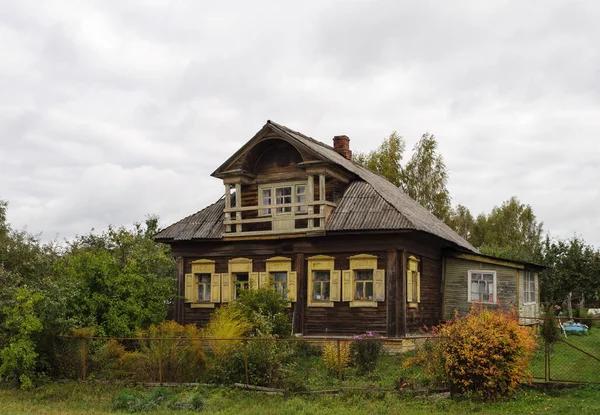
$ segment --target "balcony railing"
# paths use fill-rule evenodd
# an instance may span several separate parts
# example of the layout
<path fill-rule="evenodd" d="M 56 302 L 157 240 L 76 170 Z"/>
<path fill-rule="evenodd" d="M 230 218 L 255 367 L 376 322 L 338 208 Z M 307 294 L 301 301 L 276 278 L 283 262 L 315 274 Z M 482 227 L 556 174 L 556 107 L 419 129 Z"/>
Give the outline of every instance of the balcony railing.
<path fill-rule="evenodd" d="M 224 209 L 225 215 L 225 236 L 252 236 L 278 234 L 305 233 L 324 229 L 326 220 L 332 210 L 337 204 L 327 201 L 314 201 L 312 202 L 278 204 L 255 206 L 232 207 Z M 267 209 L 270 213 L 264 214 Z M 285 213 L 284 209 L 289 211 Z"/>

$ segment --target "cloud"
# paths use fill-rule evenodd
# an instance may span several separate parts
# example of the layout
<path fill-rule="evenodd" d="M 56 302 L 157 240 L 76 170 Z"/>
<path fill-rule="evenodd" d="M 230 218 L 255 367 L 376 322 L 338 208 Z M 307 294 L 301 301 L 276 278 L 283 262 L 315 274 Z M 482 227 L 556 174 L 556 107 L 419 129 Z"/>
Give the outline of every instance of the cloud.
<path fill-rule="evenodd" d="M 449 171 L 452 202 L 467 205 L 474 214 L 487 211 L 514 195 L 530 205 L 552 234 L 566 238 L 576 232 L 600 247 L 600 198 L 595 181 L 600 175 L 598 132 L 600 125 L 600 54 L 595 44 L 600 32 L 595 20 L 600 7 L 596 2 L 528 1 L 447 2 L 311 1 L 293 4 L 273 1 L 242 2 L 96 1 L 12 1 L 0 5 L 0 53 L 3 59 L 0 71 L 0 198 L 10 201 L 9 220 L 15 226 L 43 233 L 43 238 L 64 237 L 142 220 L 147 213 L 159 214 L 165 226 L 217 200 L 223 185 L 208 175 L 271 119 L 328 143 L 333 135 L 349 134 L 353 150 L 372 150 L 394 129 L 406 138 L 409 150 L 424 131 L 436 134 Z"/>

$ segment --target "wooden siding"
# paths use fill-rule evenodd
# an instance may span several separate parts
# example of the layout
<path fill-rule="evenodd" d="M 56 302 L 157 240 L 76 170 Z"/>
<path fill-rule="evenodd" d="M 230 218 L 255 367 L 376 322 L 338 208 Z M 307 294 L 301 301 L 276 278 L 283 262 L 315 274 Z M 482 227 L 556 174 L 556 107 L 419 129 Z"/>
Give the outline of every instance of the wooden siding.
<path fill-rule="evenodd" d="M 215 259 L 216 273 L 228 273 L 228 260 L 238 257 L 253 259 L 253 272 L 264 272 L 266 259 L 276 256 L 290 257 L 292 269 L 297 271 L 297 300 L 290 309 L 294 323 L 295 332 L 300 332 L 306 335 L 351 335 L 371 331 L 390 336 L 401 335 L 407 330 L 412 333 L 425 326 L 435 325 L 441 317 L 441 246 L 438 240 L 425 234 L 410 233 L 369 235 L 342 235 L 284 240 L 266 240 L 221 242 L 173 243 L 173 253 L 184 258 L 179 272 L 187 273 L 191 272 L 191 261 L 199 259 Z M 386 269 L 386 301 L 378 302 L 377 307 L 350 307 L 348 302 L 336 302 L 333 307 L 307 307 L 307 258 L 313 255 L 322 254 L 335 256 L 335 270 L 349 270 L 349 256 L 364 253 L 378 256 L 377 269 Z M 406 268 L 402 263 L 410 255 L 416 255 L 421 261 L 421 302 L 417 308 L 406 310 L 402 295 Z M 194 323 L 204 326 L 216 308 L 191 308 L 189 304 L 183 304 L 182 319 L 184 323 Z M 392 272 L 396 265 L 399 271 Z"/>
<path fill-rule="evenodd" d="M 470 309 L 473 303 L 468 302 L 468 270 L 485 270 L 496 271 L 496 279 L 497 298 L 502 306 L 511 307 L 515 305 L 517 300 L 517 269 L 504 266 L 462 259 L 452 258 L 446 258 L 445 263 L 444 306 L 442 319 L 452 319 L 454 315 L 454 311 L 458 310 L 461 315 L 466 314 Z M 498 308 L 497 304 L 485 304 L 491 308 Z"/>

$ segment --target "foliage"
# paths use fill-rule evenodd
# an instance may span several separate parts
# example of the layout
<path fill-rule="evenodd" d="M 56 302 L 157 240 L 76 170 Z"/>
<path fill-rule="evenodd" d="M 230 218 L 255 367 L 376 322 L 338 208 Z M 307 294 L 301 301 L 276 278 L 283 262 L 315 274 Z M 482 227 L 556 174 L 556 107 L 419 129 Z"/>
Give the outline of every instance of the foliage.
<path fill-rule="evenodd" d="M 142 393 L 134 391 L 121 390 L 113 399 L 112 404 L 112 409 L 116 411 L 126 411 L 131 413 L 142 412 L 147 412 L 156 409 L 156 403 L 145 396 Z"/>
<path fill-rule="evenodd" d="M 382 143 L 377 149 L 366 154 L 358 152 L 354 153 L 354 160 L 368 168 L 374 172 L 379 174 L 387 179 L 396 186 L 400 187 L 403 182 L 402 170 L 401 162 L 406 145 L 402 136 L 398 135 L 397 131 L 393 131 L 390 136 L 384 139 Z"/>
<path fill-rule="evenodd" d="M 113 397 L 111 406 L 114 411 L 126 411 L 131 413 L 140 412 L 146 413 L 165 407 L 171 410 L 181 410 L 202 411 L 206 405 L 206 399 L 199 393 L 193 393 L 188 397 L 177 395 L 173 390 L 163 387 L 159 387 L 148 391 L 141 391 L 121 390 Z"/>
<path fill-rule="evenodd" d="M 206 337 L 214 358 L 218 362 L 222 362 L 228 357 L 229 353 L 240 345 L 241 341 L 235 339 L 239 339 L 250 333 L 255 328 L 240 309 L 228 304 L 215 310 L 210 319 L 207 325 L 202 331 L 203 337 Z"/>
<path fill-rule="evenodd" d="M 466 240 L 473 243 L 473 237 L 475 225 L 475 220 L 473 216 L 467 207 L 463 205 L 459 204 L 454 208 L 450 210 L 448 218 L 446 222 L 448 225 L 450 227 Z"/>
<path fill-rule="evenodd" d="M 523 204 L 515 196 L 499 205 L 495 206 L 488 215 L 482 213 L 476 218 L 472 234 L 471 243 L 480 249 L 482 253 L 504 258 L 539 263 L 542 257 L 542 241 L 543 223 L 538 222 L 531 206 Z"/>
<path fill-rule="evenodd" d="M 351 348 L 351 343 L 353 342 L 342 340 L 326 340 L 323 350 L 323 362 L 330 373 L 337 373 L 342 370 L 350 364 L 352 355 Z M 339 345 L 339 356 L 338 353 L 338 343 Z"/>
<path fill-rule="evenodd" d="M 364 334 L 352 337 L 354 340 L 351 344 L 351 352 L 352 358 L 358 368 L 360 373 L 364 373 L 369 372 L 375 369 L 377 361 L 383 350 L 383 342 L 372 333 L 374 332 L 367 332 Z"/>
<path fill-rule="evenodd" d="M 554 307 L 549 303 L 542 306 L 542 309 L 544 320 L 541 325 L 540 330 L 542 336 L 547 344 L 552 344 L 559 340 L 561 333 L 561 328 L 560 330 L 558 319 L 554 312 Z"/>
<path fill-rule="evenodd" d="M 400 187 L 410 196 L 441 220 L 447 220 L 451 209 L 450 200 L 450 195 L 447 189 L 448 175 L 442 155 L 438 151 L 438 144 L 434 135 L 425 132 L 415 146 L 412 157 L 407 163 L 403 171 L 403 179 Z"/>
<path fill-rule="evenodd" d="M 292 331 L 292 327 L 290 315 L 288 311 L 288 302 L 282 297 L 280 293 L 268 287 L 242 291 L 238 299 L 229 306 L 236 308 L 254 326 L 253 335 L 259 336 L 289 337 Z"/>
<path fill-rule="evenodd" d="M 366 154 L 356 152 L 354 160 L 384 177 L 392 183 L 397 186 L 443 221 L 447 219 L 451 209 L 449 192 L 446 187 L 448 179 L 448 175 L 442 156 L 438 151 L 438 144 L 434 135 L 425 133 L 414 147 L 413 155 L 403 168 L 401 163 L 406 146 L 403 138 L 394 131 L 390 136 L 385 139 L 377 149 Z"/>
<path fill-rule="evenodd" d="M 8 344 L 0 350 L 0 380 L 20 385 L 23 390 L 33 387 L 33 380 L 38 354 L 35 350 L 35 343 L 31 335 L 42 331 L 42 323 L 35 314 L 34 308 L 42 299 L 41 295 L 30 291 L 26 285 L 17 289 L 14 302 L 1 308 L 5 319 L 1 326 L 9 333 Z"/>
<path fill-rule="evenodd" d="M 527 328 L 519 326 L 516 315 L 502 310 L 492 311 L 486 308 L 475 305 L 469 314 L 461 318 L 457 313 L 455 320 L 440 326 L 435 330 L 440 340 L 421 358 L 444 364 L 427 368 L 434 371 L 433 376 L 440 377 L 450 386 L 452 393 L 471 396 L 484 400 L 492 400 L 514 394 L 522 383 L 530 378 L 528 367 L 537 345 L 533 332 Z"/>

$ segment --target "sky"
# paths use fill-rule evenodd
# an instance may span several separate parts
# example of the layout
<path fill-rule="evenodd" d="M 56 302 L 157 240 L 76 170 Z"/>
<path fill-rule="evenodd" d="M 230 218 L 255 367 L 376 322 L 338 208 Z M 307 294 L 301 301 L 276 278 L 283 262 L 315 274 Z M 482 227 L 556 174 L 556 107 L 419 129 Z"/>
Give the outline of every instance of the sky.
<path fill-rule="evenodd" d="M 600 47 L 600 1 L 293 1 L 227 1 L 139 0 L 56 1 L 0 0 L 0 199 L 9 201 L 8 220 L 13 228 L 24 228 L 46 240 L 69 238 L 96 230 L 143 221 L 147 214 L 158 214 L 164 227 L 216 201 L 223 192 L 223 183 L 209 175 L 270 119 L 329 144 L 334 135 L 348 134 L 353 151 L 373 150 L 394 130 L 405 138 L 409 152 L 424 132 L 435 134 L 449 172 L 449 187 L 453 204 L 464 204 L 475 214 L 488 211 L 513 196 L 530 205 L 551 236 L 567 238 L 576 234 L 600 248 Z"/>

